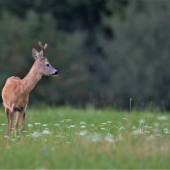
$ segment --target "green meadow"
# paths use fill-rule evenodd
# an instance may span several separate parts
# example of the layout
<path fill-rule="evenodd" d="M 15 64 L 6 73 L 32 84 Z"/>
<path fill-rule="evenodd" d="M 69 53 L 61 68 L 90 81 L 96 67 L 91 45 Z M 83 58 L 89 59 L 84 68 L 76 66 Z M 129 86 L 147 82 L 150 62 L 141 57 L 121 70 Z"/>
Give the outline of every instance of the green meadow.
<path fill-rule="evenodd" d="M 17 137 L 14 136 L 14 131 L 7 137 L 6 124 L 6 117 L 3 108 L 0 109 L 0 169 L 133 169 L 170 169 L 170 114 L 166 112 L 155 111 L 151 112 L 147 110 L 139 111 L 132 110 L 132 115 L 127 111 L 120 111 L 112 109 L 104 109 L 100 110 L 94 109 L 79 109 L 68 107 L 46 107 L 39 109 L 27 107 L 25 129 L 24 136 L 19 132 Z M 20 130 L 20 123 L 18 127 Z"/>

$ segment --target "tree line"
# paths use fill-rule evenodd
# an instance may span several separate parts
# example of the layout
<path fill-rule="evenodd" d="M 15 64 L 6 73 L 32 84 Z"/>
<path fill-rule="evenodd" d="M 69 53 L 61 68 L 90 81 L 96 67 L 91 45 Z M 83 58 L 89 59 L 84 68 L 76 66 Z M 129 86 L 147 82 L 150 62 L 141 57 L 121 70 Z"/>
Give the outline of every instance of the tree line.
<path fill-rule="evenodd" d="M 22 78 L 27 74 L 34 61 L 30 54 L 33 47 L 40 51 L 37 42 L 41 41 L 48 44 L 46 55 L 50 62 L 59 72 L 59 76 L 55 78 L 44 77 L 37 85 L 30 95 L 30 103 L 43 102 L 49 104 L 59 105 L 68 104 L 76 106 L 83 106 L 92 105 L 98 107 L 107 106 L 125 108 L 129 108 L 129 99 L 133 98 L 133 104 L 141 107 L 152 101 L 156 106 L 170 110 L 170 74 L 169 70 L 170 62 L 170 32 L 169 34 L 170 25 L 169 21 L 170 15 L 170 3 L 168 0 L 160 1 L 151 1 L 140 0 L 136 1 L 120 0 L 56 0 L 51 0 L 47 1 L 43 0 L 18 0 L 14 1 L 10 0 L 2 1 L 0 3 L 0 73 L 0 87 L 2 88 L 7 78 L 11 76 L 18 76 Z"/>

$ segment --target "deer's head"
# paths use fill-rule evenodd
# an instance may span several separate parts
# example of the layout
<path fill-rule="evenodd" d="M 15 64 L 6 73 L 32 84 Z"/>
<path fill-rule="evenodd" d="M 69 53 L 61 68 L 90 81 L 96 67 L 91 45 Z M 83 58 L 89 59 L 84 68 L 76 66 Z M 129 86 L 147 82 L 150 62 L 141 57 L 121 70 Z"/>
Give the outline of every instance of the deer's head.
<path fill-rule="evenodd" d="M 34 47 L 32 50 L 32 55 L 35 60 L 36 60 L 36 64 L 37 70 L 38 70 L 40 74 L 48 76 L 54 76 L 58 75 L 58 71 L 51 66 L 51 65 L 45 56 L 45 52 L 47 47 L 47 44 L 44 45 L 44 48 L 43 46 L 40 41 L 39 43 L 38 41 L 38 44 L 41 48 L 42 49 L 39 53 Z"/>

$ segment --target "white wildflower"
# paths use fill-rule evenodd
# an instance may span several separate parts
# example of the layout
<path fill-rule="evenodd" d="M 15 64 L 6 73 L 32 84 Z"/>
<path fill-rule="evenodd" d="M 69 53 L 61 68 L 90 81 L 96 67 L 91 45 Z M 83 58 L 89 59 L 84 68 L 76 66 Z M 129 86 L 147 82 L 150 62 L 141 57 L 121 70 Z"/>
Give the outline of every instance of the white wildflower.
<path fill-rule="evenodd" d="M 31 124 L 26 125 L 29 127 L 33 127 L 33 125 Z"/>

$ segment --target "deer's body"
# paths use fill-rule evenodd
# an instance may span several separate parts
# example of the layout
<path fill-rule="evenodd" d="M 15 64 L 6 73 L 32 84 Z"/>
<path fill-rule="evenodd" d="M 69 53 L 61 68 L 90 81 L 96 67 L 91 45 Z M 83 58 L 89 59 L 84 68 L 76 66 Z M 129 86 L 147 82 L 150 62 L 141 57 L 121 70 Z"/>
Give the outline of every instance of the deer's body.
<path fill-rule="evenodd" d="M 10 111 L 21 110 L 26 107 L 29 99 L 29 93 L 24 93 L 24 86 L 22 80 L 20 78 L 16 77 L 13 76 L 13 77 L 8 78 L 2 92 L 2 96 L 4 103 L 3 103 L 5 108 L 9 109 Z"/>
<path fill-rule="evenodd" d="M 39 44 L 42 49 L 43 50 L 39 53 L 38 54 L 37 50 L 33 49 L 32 54 L 36 61 L 34 63 L 31 69 L 27 75 L 24 79 L 20 79 L 19 77 L 15 77 L 13 76 L 9 78 L 8 78 L 2 91 L 2 95 L 3 103 L 5 108 L 5 112 L 7 117 L 7 132 L 11 131 L 12 124 L 15 111 L 16 113 L 17 111 L 16 117 L 14 123 L 14 125 L 15 137 L 17 134 L 18 119 L 20 118 L 21 122 L 21 131 L 24 131 L 25 117 L 26 108 L 29 100 L 29 94 L 43 75 L 51 76 L 53 75 L 57 75 L 58 71 L 53 68 L 45 57 L 45 50 L 47 46 L 48 45 L 42 46 L 40 42 Z"/>

